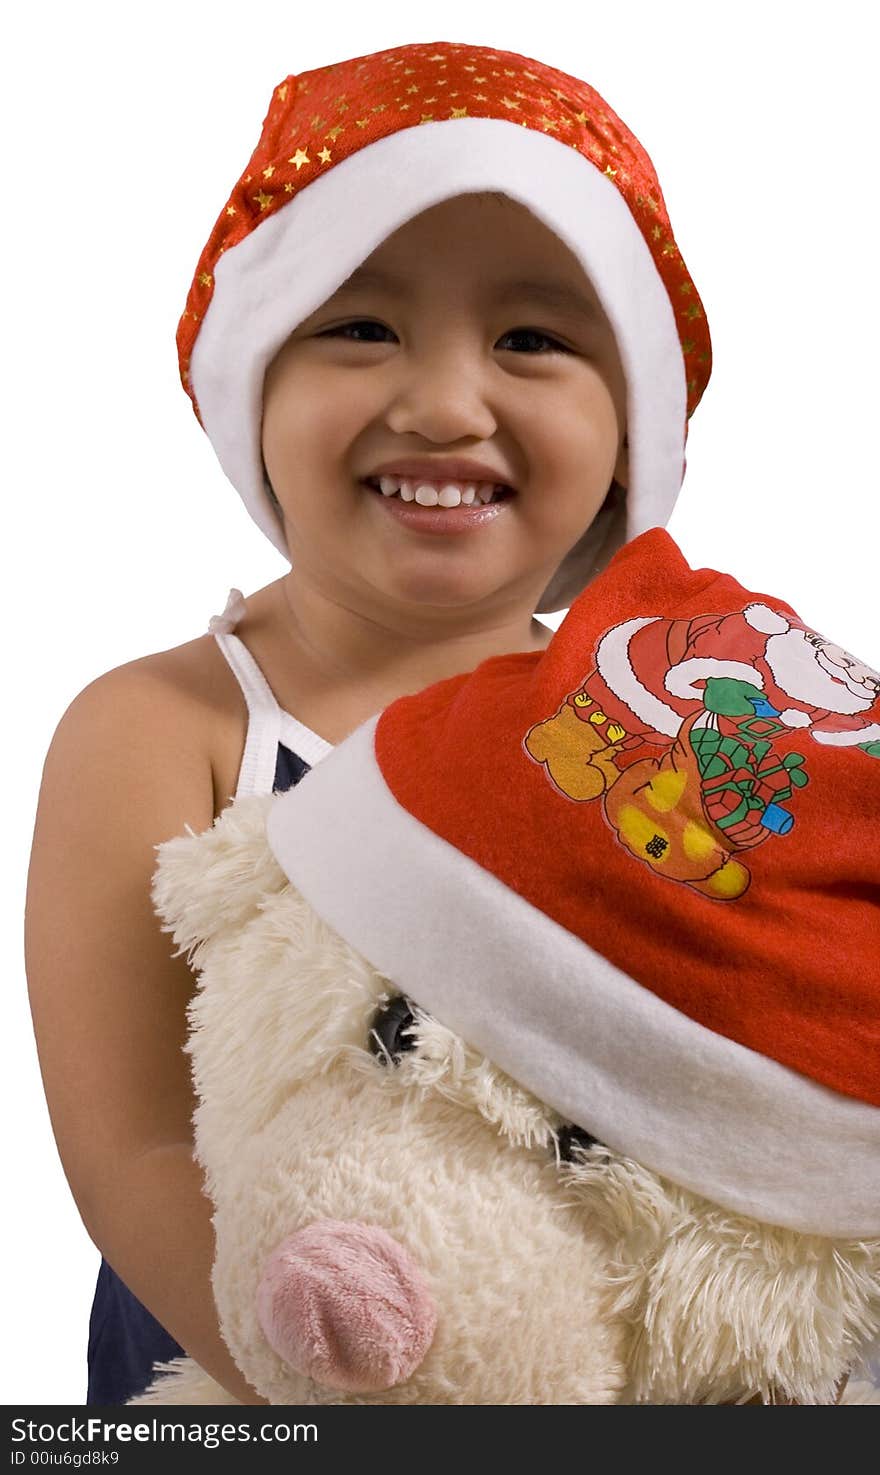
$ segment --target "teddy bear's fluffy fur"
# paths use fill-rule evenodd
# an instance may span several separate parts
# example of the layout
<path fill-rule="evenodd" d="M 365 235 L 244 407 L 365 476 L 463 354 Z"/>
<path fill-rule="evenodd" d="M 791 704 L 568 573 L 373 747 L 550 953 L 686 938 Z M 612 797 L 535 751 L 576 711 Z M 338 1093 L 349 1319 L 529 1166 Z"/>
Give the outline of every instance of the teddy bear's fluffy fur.
<path fill-rule="evenodd" d="M 558 1157 L 559 1117 L 436 1021 L 415 1010 L 415 1047 L 393 1063 L 368 1049 L 376 1009 L 398 990 L 331 930 L 287 881 L 267 846 L 263 827 L 271 798 L 236 800 L 203 835 L 183 835 L 161 846 L 153 893 L 157 912 L 199 975 L 187 1044 L 199 1101 L 195 1117 L 196 1150 L 215 1209 L 217 1248 L 213 1284 L 224 1338 L 247 1379 L 272 1403 L 718 1403 L 760 1395 L 806 1403 L 833 1402 L 835 1386 L 880 1329 L 880 1241 L 838 1241 L 767 1226 L 720 1209 L 599 1145 Z M 267 1257 L 294 1230 L 327 1218 L 380 1225 L 405 1247 L 422 1271 L 438 1308 L 437 1330 L 425 1357 L 410 1377 L 380 1393 L 342 1394 L 294 1371 L 268 1344 L 257 1314 L 257 1289 Z M 190 1358 L 157 1367 L 153 1385 L 132 1403 L 233 1403 Z M 846 1401 L 880 1400 L 867 1384 L 852 1383 Z"/>

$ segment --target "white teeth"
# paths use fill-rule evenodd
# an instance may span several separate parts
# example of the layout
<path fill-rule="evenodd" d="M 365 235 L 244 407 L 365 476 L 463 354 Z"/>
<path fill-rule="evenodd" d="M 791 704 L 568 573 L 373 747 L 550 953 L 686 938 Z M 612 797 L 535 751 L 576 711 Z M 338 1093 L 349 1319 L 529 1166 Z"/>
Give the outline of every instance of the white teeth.
<path fill-rule="evenodd" d="M 417 502 L 419 506 L 452 508 L 462 505 L 488 505 L 493 499 L 497 487 L 492 483 L 446 483 L 442 485 L 419 481 L 415 478 L 406 478 L 391 474 L 386 474 L 377 478 L 378 488 L 384 497 L 389 498 L 398 495 L 405 502 Z"/>

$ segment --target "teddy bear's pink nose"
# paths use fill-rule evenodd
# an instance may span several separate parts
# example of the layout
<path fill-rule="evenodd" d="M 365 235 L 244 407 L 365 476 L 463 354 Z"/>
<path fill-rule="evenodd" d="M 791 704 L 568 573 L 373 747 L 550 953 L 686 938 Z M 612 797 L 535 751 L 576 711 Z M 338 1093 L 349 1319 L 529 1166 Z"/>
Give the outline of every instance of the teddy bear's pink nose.
<path fill-rule="evenodd" d="M 350 1392 L 386 1390 L 408 1378 L 421 1363 L 433 1339 L 437 1319 L 436 1308 L 421 1271 L 409 1253 L 382 1227 L 352 1221 L 318 1220 L 282 1242 L 268 1258 L 257 1292 L 257 1314 L 269 1345 L 296 1371 L 327 1387 Z"/>

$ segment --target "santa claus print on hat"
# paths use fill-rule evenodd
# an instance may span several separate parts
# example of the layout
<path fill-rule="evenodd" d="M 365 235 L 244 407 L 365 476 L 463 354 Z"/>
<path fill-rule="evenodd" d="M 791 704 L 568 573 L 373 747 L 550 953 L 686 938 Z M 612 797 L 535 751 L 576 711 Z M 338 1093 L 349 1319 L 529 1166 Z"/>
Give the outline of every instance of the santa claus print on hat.
<path fill-rule="evenodd" d="M 707 897 L 729 900 L 743 895 L 751 876 L 740 855 L 775 835 L 788 835 L 796 822 L 788 801 L 809 782 L 810 767 L 803 744 L 789 745 L 785 738 L 807 731 L 816 742 L 843 748 L 857 747 L 880 758 L 880 721 L 871 715 L 880 694 L 880 675 L 844 649 L 780 611 L 754 600 L 741 609 L 683 617 L 641 616 L 621 622 L 598 636 L 592 670 L 553 715 L 532 726 L 523 742 L 560 792 L 578 802 L 602 797 L 604 814 L 623 846 L 662 877 L 688 883 Z"/>

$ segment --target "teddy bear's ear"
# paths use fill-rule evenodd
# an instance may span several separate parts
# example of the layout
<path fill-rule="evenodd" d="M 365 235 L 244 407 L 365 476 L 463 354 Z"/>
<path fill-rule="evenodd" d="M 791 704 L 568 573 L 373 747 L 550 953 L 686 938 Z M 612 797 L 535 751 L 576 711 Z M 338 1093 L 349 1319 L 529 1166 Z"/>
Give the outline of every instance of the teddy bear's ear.
<path fill-rule="evenodd" d="M 258 912 L 262 900 L 287 886 L 287 880 L 269 848 L 265 834 L 266 820 L 273 796 L 256 794 L 231 803 L 208 830 L 198 834 L 192 832 L 173 838 L 157 846 L 158 861 L 153 875 L 151 897 L 163 931 L 172 933 L 178 954 L 186 953 L 190 962 L 198 964 L 200 948 L 213 938 L 241 927 Z"/>

